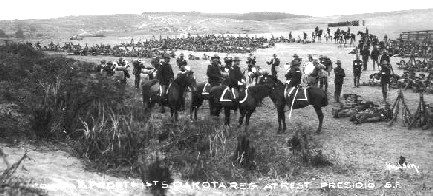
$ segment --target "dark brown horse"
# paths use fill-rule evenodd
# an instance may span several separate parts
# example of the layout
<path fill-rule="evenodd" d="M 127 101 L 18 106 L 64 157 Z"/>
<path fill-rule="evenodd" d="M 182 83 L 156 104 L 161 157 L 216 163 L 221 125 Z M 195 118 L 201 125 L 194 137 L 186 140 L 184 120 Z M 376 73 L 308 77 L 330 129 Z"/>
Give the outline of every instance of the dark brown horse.
<path fill-rule="evenodd" d="M 207 94 L 203 94 L 203 91 L 205 87 L 206 83 L 207 82 L 200 82 L 202 83 L 197 83 L 197 87 L 196 91 L 192 91 L 191 94 L 191 99 L 190 116 L 191 120 L 197 120 L 197 116 L 198 108 L 202 106 L 204 102 L 204 100 L 209 100 L 209 96 L 210 97 L 208 93 Z"/>
<path fill-rule="evenodd" d="M 178 119 L 178 112 L 184 103 L 184 99 L 183 94 L 189 86 L 193 92 L 197 91 L 196 83 L 195 78 L 192 72 L 185 74 L 180 74 L 176 79 L 171 82 L 168 88 L 167 93 L 167 100 L 163 100 L 159 95 L 159 89 L 156 84 L 159 81 L 155 80 L 142 81 L 142 97 L 144 106 L 146 110 L 150 110 L 154 105 L 156 103 L 166 106 L 170 107 L 171 113 L 171 117 L 173 117 L 176 122 Z"/>
<path fill-rule="evenodd" d="M 178 121 L 178 112 L 184 104 L 185 101 L 183 95 L 188 87 L 190 87 L 192 92 L 196 91 L 196 81 L 192 71 L 188 73 L 184 74 L 177 75 L 179 76 L 172 82 L 170 84 L 167 91 L 167 104 L 170 108 L 171 114 L 172 119 L 174 115 L 174 121 Z"/>
<path fill-rule="evenodd" d="M 238 127 L 240 127 L 243 123 L 244 116 L 246 118 L 245 121 L 245 125 L 247 126 L 249 125 L 249 121 L 252 114 L 255 110 L 257 106 L 261 103 L 264 98 L 269 96 L 271 94 L 272 90 L 272 84 L 263 84 L 265 85 L 261 85 L 251 86 L 247 87 L 245 91 L 240 92 L 240 96 L 239 107 L 240 112 L 239 123 Z"/>
<path fill-rule="evenodd" d="M 286 128 L 285 115 L 285 106 L 289 106 L 292 110 L 306 107 L 307 106 L 312 105 L 314 108 L 319 120 L 319 124 L 317 132 L 321 131 L 324 116 L 321 108 L 328 105 L 328 101 L 326 93 L 321 89 L 317 87 L 312 86 L 297 92 L 305 92 L 304 98 L 307 99 L 298 100 L 298 97 L 304 93 L 300 93 L 299 96 L 296 96 L 297 100 L 293 102 L 293 96 L 286 98 L 285 93 L 285 85 L 275 77 L 269 76 L 264 78 L 258 84 L 272 83 L 273 87 L 271 94 L 269 96 L 277 109 L 278 115 L 278 122 L 279 126 L 278 129 L 278 133 L 285 132 Z"/>

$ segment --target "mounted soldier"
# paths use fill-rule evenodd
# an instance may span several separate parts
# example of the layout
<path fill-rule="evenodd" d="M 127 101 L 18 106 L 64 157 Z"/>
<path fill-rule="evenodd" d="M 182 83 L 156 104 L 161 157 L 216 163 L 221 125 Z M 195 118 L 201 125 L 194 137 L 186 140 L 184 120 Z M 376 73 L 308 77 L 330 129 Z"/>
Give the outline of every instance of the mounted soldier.
<path fill-rule="evenodd" d="M 243 74 L 241 71 L 239 66 L 241 61 L 239 57 L 234 57 L 233 62 L 234 62 L 232 67 L 229 71 L 229 83 L 228 85 L 232 92 L 234 96 L 234 100 L 236 100 L 239 98 L 239 94 L 240 88 L 241 86 L 245 85 L 245 82 Z"/>
<path fill-rule="evenodd" d="M 211 64 L 209 65 L 208 66 L 207 70 L 208 82 L 205 86 L 203 90 L 203 94 L 209 94 L 210 87 L 219 86 L 221 85 L 222 75 L 220 67 L 218 63 L 219 59 L 216 57 L 211 57 Z"/>
<path fill-rule="evenodd" d="M 289 97 L 292 95 L 296 88 L 298 88 L 301 83 L 302 75 L 300 68 L 299 68 L 301 64 L 298 60 L 292 60 L 290 70 L 286 73 L 285 78 L 286 76 L 286 85 L 285 92 L 289 92 L 287 96 Z"/>
<path fill-rule="evenodd" d="M 174 77 L 174 73 L 170 64 L 169 65 L 170 59 L 170 58 L 169 54 L 165 53 L 164 55 L 163 53 L 164 62 L 161 63 L 157 72 L 157 78 L 159 82 L 160 86 L 161 108 L 161 112 L 164 113 L 165 111 L 164 107 L 162 103 L 163 101 L 164 103 L 167 99 L 167 89 L 170 83 L 173 81 Z"/>

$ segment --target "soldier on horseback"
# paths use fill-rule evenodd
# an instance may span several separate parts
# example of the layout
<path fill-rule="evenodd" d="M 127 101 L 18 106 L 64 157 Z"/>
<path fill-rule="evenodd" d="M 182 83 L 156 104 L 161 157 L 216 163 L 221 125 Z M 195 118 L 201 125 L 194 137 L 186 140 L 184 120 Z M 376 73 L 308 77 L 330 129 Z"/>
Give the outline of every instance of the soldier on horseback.
<path fill-rule="evenodd" d="M 245 83 L 244 77 L 242 72 L 241 71 L 239 66 L 240 62 L 240 58 L 238 57 L 234 57 L 233 61 L 234 63 L 232 67 L 229 71 L 229 87 L 231 90 L 234 96 L 234 100 L 236 100 L 239 98 L 239 94 L 240 86 L 244 85 Z"/>
<path fill-rule="evenodd" d="M 211 57 L 211 63 L 212 64 L 208 65 L 207 72 L 208 80 L 208 84 L 212 87 L 216 86 L 220 86 L 221 82 L 222 76 L 221 70 L 219 66 L 219 59 L 216 57 Z M 203 94 L 209 94 L 208 89 L 205 87 L 208 85 L 206 85 L 203 90 Z"/>
<path fill-rule="evenodd" d="M 164 107 L 161 103 L 165 100 L 167 100 L 167 89 L 169 85 L 174 78 L 174 73 L 170 64 L 169 65 L 170 59 L 169 53 L 168 55 L 166 52 L 163 56 L 164 60 L 165 61 L 161 63 L 157 72 L 157 78 L 159 82 L 160 86 L 161 108 L 161 112 L 164 113 L 165 111 Z"/>
<path fill-rule="evenodd" d="M 300 68 L 299 68 L 301 63 L 297 60 L 292 60 L 291 64 L 291 68 L 285 76 L 286 78 L 286 86 L 285 91 L 288 92 L 288 97 L 290 97 L 293 93 L 296 87 L 297 89 L 298 87 L 301 83 L 302 74 Z"/>
<path fill-rule="evenodd" d="M 230 69 L 230 66 L 231 68 L 233 62 L 232 57 L 229 56 L 229 54 L 228 52 L 225 58 L 224 56 L 224 60 L 223 58 L 225 65 L 225 69 Z"/>

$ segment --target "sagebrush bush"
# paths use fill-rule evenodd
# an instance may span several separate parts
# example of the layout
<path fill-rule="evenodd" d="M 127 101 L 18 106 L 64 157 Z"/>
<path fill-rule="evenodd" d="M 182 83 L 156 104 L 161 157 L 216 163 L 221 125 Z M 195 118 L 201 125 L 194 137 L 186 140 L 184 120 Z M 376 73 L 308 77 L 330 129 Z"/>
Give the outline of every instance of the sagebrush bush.
<path fill-rule="evenodd" d="M 75 130 L 82 127 L 79 117 L 89 120 L 91 111 L 96 109 L 93 107 L 97 103 L 108 105 L 113 108 L 120 108 L 125 97 L 124 89 L 113 81 L 102 76 L 91 80 L 89 76 L 95 65 L 90 63 L 82 62 L 59 56 L 48 56 L 24 44 L 17 44 L 13 43 L 6 46 L 0 46 L 0 83 L 1 81 L 0 92 L 1 92 L 0 101 L 12 103 L 19 105 L 23 113 L 30 115 L 30 126 L 35 134 L 40 138 L 66 138 L 65 136 L 79 137 L 79 135 L 73 135 Z"/>

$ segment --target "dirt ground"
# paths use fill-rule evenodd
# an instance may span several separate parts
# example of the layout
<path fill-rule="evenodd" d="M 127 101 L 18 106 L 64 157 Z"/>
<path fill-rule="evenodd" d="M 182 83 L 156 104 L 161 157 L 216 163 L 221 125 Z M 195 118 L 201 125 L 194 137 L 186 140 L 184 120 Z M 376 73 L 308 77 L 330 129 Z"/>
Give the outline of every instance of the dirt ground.
<path fill-rule="evenodd" d="M 328 95 L 330 105 L 322 109 L 325 115 L 322 133 L 313 136 L 320 143 L 324 154 L 329 157 L 337 166 L 321 168 L 310 168 L 304 172 L 302 176 L 289 181 L 313 182 L 315 187 L 303 190 L 292 190 L 278 189 L 271 191 L 259 191 L 255 192 L 239 191 L 230 192 L 217 190 L 206 190 L 174 189 L 169 191 L 171 195 L 290 195 L 294 194 L 299 195 L 433 195 L 433 140 L 432 129 L 428 130 L 415 129 L 409 130 L 399 121 L 389 128 L 388 123 L 370 123 L 355 125 L 346 118 L 333 119 L 331 115 L 331 109 L 336 106 L 333 97 L 334 87 L 332 72 L 330 81 Z M 356 57 L 349 53 L 353 48 L 349 47 L 345 48 L 332 43 L 299 44 L 277 44 L 275 48 L 256 51 L 257 64 L 269 70 L 266 60 L 271 58 L 273 53 L 277 54 L 282 63 L 278 70 L 279 79 L 284 80 L 284 64 L 291 61 L 293 54 L 298 54 L 301 58 L 306 59 L 308 54 L 329 56 L 334 63 L 339 58 L 342 62 L 342 66 L 345 70 L 346 76 L 343 87 L 343 93 L 355 93 L 361 95 L 364 100 L 370 100 L 380 105 L 382 98 L 380 87 L 361 86 L 360 88 L 353 88 L 352 71 L 352 62 Z M 107 182 L 116 181 L 139 182 L 139 179 L 121 179 L 86 171 L 81 161 L 62 151 L 31 149 L 29 156 L 34 160 L 23 163 L 28 171 L 23 173 L 27 176 L 45 179 L 52 184 L 58 184 L 80 180 L 90 180 Z M 270 99 L 266 98 L 262 107 L 257 108 L 251 119 L 250 130 L 252 134 L 264 135 L 265 139 L 274 142 L 277 150 L 287 154 L 288 159 L 295 158 L 286 150 L 285 141 L 292 136 L 294 130 L 290 128 L 299 123 L 316 128 L 318 124 L 317 118 L 313 108 L 309 107 L 293 111 L 291 120 L 287 119 L 289 131 L 283 135 L 277 135 L 277 113 Z M 69 189 L 56 189 L 51 187 L 50 195 L 141 195 L 139 188 L 121 189 L 80 189 L 76 187 Z M 359 182 L 376 184 L 374 189 L 338 188 L 317 188 L 323 182 Z M 209 62 L 203 60 L 187 61 L 195 73 L 198 82 L 205 81 L 205 73 Z M 387 163 L 395 164 L 401 155 L 406 157 L 406 161 L 418 167 L 418 172 L 412 168 L 402 170 L 386 170 Z M 418 106 L 419 95 L 409 91 L 404 91 L 406 102 L 413 114 Z M 10 161 L 16 160 L 23 154 L 24 150 L 19 148 L 10 148 L 2 145 L 5 153 L 10 155 Z M 89 56 L 91 57 L 72 57 L 96 63 L 103 59 L 110 60 L 118 60 L 113 57 Z M 374 73 L 371 60 L 368 66 L 368 71 L 362 73 L 361 82 L 368 81 L 368 75 Z M 396 74 L 400 74 L 404 71 L 397 69 L 396 63 L 401 58 L 390 58 Z M 397 96 L 398 90 L 392 89 L 389 100 L 392 105 Z M 246 67 L 245 61 L 247 54 L 241 54 L 241 69 Z M 205 105 L 199 112 L 200 116 L 209 115 Z M 393 186 L 398 183 L 399 187 L 386 188 L 382 187 L 387 182 L 391 182 Z M 433 95 L 425 95 L 424 99 L 429 103 L 433 103 Z M 133 87 L 133 76 L 128 81 L 128 86 Z M 184 112 L 179 118 L 187 118 L 188 112 Z M 173 70 L 177 71 L 174 58 L 172 60 Z M 236 119 L 232 117 L 231 125 L 235 125 Z M 140 92 L 136 91 L 136 98 L 140 99 Z M 192 52 L 183 51 L 186 56 Z M 151 61 L 146 58 L 146 64 Z M 154 112 L 159 111 L 155 107 Z M 226 55 L 220 54 L 221 58 Z M 196 55 L 201 56 L 202 52 Z"/>

